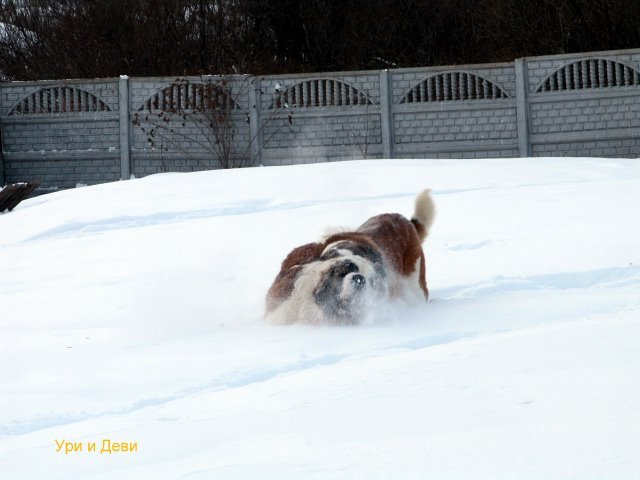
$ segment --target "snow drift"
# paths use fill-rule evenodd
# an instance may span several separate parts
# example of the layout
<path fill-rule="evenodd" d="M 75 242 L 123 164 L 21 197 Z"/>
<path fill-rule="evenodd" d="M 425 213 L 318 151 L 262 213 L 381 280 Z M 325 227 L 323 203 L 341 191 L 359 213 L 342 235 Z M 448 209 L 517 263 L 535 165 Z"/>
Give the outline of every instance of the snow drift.
<path fill-rule="evenodd" d="M 12 213 L 0 215 L 0 468 L 3 478 L 39 479 L 370 478 L 635 478 L 640 467 L 637 447 L 640 443 L 640 232 L 640 164 L 637 160 L 538 158 L 494 160 L 391 160 L 162 175 L 59 192 L 24 201 Z M 431 303 L 416 307 L 389 309 L 374 323 L 359 327 L 273 327 L 262 322 L 264 295 L 288 250 L 317 238 L 331 225 L 357 226 L 370 216 L 389 211 L 411 215 L 415 193 L 431 187 L 439 213 L 425 246 Z M 105 440 L 137 443 L 136 452 L 87 451 L 87 445 Z M 55 451 L 61 441 L 84 444 L 83 451 Z"/>

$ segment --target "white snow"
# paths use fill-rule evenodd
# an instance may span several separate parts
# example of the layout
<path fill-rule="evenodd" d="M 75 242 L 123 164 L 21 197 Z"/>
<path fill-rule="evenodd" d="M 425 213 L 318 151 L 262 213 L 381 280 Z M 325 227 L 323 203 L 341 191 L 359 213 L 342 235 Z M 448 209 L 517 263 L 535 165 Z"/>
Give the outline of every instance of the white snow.
<path fill-rule="evenodd" d="M 13 212 L 0 216 L 0 478 L 7 479 L 420 479 L 635 479 L 640 471 L 640 168 L 639 160 L 537 158 L 493 160 L 386 160 L 162 175 L 53 193 L 24 201 Z M 416 193 L 431 187 L 439 213 L 425 245 L 430 304 L 385 310 L 373 324 L 355 327 L 269 326 L 262 319 L 263 297 L 287 252 L 295 246 L 317 239 L 328 227 L 357 226 L 372 215 L 389 211 L 410 215 Z M 138 444 L 137 452 L 99 453 L 103 439 Z M 64 442 L 82 445 L 83 451 L 55 451 Z"/>

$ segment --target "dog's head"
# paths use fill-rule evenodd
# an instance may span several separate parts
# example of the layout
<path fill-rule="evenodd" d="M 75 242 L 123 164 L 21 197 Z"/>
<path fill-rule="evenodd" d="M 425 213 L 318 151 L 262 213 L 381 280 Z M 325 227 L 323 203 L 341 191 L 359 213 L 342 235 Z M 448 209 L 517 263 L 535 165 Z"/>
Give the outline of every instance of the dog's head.
<path fill-rule="evenodd" d="M 372 302 L 385 289 L 385 270 L 382 255 L 373 245 L 342 240 L 331 244 L 326 247 L 319 259 L 312 267 L 315 271 L 313 276 L 314 286 L 312 292 L 313 300 L 322 313 L 323 319 L 330 323 L 353 324 L 359 323 L 365 315 Z"/>

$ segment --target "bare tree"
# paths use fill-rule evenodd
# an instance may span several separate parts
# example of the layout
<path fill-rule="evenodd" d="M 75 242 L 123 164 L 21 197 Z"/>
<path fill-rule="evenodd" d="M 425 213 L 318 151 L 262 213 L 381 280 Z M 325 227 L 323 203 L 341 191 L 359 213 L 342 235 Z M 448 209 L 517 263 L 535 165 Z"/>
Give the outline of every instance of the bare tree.
<path fill-rule="evenodd" d="M 237 139 L 241 125 L 250 123 L 249 111 L 243 110 L 241 99 L 248 97 L 248 89 L 253 88 L 252 77 L 247 76 L 221 77 L 209 77 L 204 82 L 196 82 L 183 78 L 178 78 L 162 91 L 161 95 L 149 100 L 145 106 L 144 113 L 135 113 L 132 121 L 146 136 L 149 147 L 163 155 L 171 151 L 177 151 L 193 158 L 204 168 L 214 168 L 216 165 L 210 161 L 215 160 L 222 169 L 256 166 L 259 155 L 252 155 L 252 146 L 260 141 L 260 133 L 285 107 L 275 108 L 257 127 L 253 136 L 248 132 L 252 129 L 246 128 L 242 139 Z M 205 153 L 209 160 L 204 162 L 195 152 L 199 150 Z M 291 112 L 288 117 L 292 123 Z"/>
<path fill-rule="evenodd" d="M 164 76 L 243 73 L 262 74 L 383 68 L 502 61 L 522 56 L 638 47 L 640 40 L 640 2 L 628 0 L 284 0 L 277 2 L 269 0 L 0 0 L 0 74 L 7 80 L 28 80 L 83 77 L 113 77 L 125 73 L 131 76 Z"/>

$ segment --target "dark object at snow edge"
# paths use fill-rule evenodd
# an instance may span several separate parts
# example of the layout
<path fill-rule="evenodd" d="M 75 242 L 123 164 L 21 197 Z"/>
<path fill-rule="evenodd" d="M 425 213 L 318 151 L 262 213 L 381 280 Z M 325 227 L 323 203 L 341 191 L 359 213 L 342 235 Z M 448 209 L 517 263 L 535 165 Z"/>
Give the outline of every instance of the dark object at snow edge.
<path fill-rule="evenodd" d="M 0 189 L 0 213 L 13 210 L 21 201 L 25 199 L 39 186 L 39 182 L 33 181 L 35 182 L 22 182 L 9 184 Z"/>

